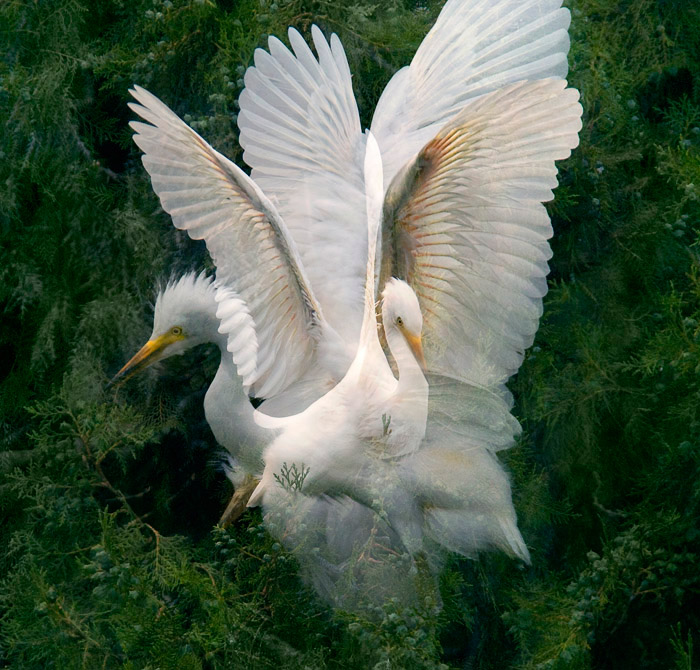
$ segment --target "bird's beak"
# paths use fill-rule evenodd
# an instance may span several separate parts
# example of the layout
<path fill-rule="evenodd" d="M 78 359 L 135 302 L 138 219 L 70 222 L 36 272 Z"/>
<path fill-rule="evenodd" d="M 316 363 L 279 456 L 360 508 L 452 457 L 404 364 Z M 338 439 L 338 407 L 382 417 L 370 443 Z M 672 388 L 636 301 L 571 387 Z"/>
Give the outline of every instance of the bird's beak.
<path fill-rule="evenodd" d="M 427 372 L 427 366 L 424 355 L 422 344 L 422 340 L 420 335 L 415 336 L 410 334 L 404 330 L 403 334 L 423 372 Z"/>
<path fill-rule="evenodd" d="M 109 383 L 109 388 L 117 383 L 123 382 L 138 372 L 144 369 L 159 360 L 162 356 L 166 348 L 182 337 L 169 333 L 165 333 L 147 342 L 121 369 L 112 379 Z"/>

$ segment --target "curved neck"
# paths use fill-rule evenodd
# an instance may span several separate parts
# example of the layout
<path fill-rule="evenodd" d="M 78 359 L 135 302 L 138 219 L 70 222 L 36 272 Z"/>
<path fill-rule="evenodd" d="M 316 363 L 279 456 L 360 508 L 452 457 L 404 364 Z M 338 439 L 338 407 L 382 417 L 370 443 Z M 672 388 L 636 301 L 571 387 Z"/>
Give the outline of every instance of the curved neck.
<path fill-rule="evenodd" d="M 215 333 L 211 340 L 213 344 L 217 345 L 220 351 L 222 359 L 222 364 L 225 360 L 230 362 L 231 366 L 235 368 L 232 357 L 231 353 L 227 349 L 227 338 L 226 334 L 222 334 L 218 332 L 218 320 L 217 323 L 217 328 L 212 331 Z"/>
<path fill-rule="evenodd" d="M 398 379 L 389 408 L 395 428 L 391 439 L 397 440 L 397 444 L 402 444 L 401 450 L 408 449 L 407 453 L 418 447 L 425 434 L 427 422 L 429 389 L 427 381 L 415 356 L 404 336 L 393 323 L 391 321 L 385 331 L 388 346 L 397 366 L 398 372 Z"/>
<path fill-rule="evenodd" d="M 221 357 L 219 371 L 224 371 L 229 379 L 235 380 L 234 385 L 236 388 L 236 396 L 244 397 L 248 402 L 248 395 L 244 390 L 242 384 L 242 379 L 238 373 L 237 365 L 234 363 L 232 353 L 227 350 L 227 342 L 228 338 L 226 334 L 222 334 L 218 332 L 218 320 L 216 320 L 216 328 L 212 328 L 212 336 L 210 341 L 219 348 Z"/>
<path fill-rule="evenodd" d="M 201 300 L 191 305 L 192 313 L 196 315 L 194 318 L 200 323 L 199 333 L 199 337 L 193 337 L 190 346 L 194 347 L 201 344 L 215 344 L 219 349 L 221 356 L 221 366 L 226 369 L 228 376 L 235 378 L 238 377 L 237 368 L 233 361 L 232 355 L 227 349 L 227 342 L 228 338 L 227 334 L 223 334 L 218 331 L 220 322 L 216 315 L 217 309 L 217 303 L 213 299 L 205 301 Z"/>
<path fill-rule="evenodd" d="M 393 323 L 389 323 L 385 328 L 385 333 L 387 342 L 390 352 L 396 363 L 398 372 L 399 382 L 399 387 L 406 386 L 413 389 L 426 383 L 423 372 L 413 352 L 404 337 Z M 388 321 L 384 319 L 385 325 Z"/>

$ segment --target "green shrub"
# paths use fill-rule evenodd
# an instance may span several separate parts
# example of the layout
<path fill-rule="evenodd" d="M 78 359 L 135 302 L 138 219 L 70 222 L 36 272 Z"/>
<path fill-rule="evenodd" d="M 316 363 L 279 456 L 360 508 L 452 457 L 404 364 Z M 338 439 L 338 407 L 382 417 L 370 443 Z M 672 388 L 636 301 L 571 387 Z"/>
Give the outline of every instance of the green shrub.
<path fill-rule="evenodd" d="M 668 0 L 572 0 L 570 82 L 581 90 L 585 114 L 580 147 L 560 168 L 560 184 L 550 210 L 555 230 L 550 288 L 540 331 L 512 387 L 524 433 L 519 445 L 504 456 L 512 475 L 521 528 L 534 558 L 530 569 L 499 555 L 449 561 L 441 577 L 443 609 L 438 617 L 394 604 L 353 614 L 329 611 L 298 579 L 296 561 L 265 531 L 258 512 L 249 512 L 228 532 L 214 526 L 230 490 L 201 410 L 202 395 L 218 361 L 209 347 L 172 361 L 117 390 L 105 391 L 106 382 L 148 336 L 153 285 L 171 274 L 208 265 L 204 248 L 176 232 L 157 202 L 130 138 L 127 89 L 136 82 L 153 90 L 221 151 L 239 161 L 235 118 L 243 73 L 268 34 L 284 36 L 288 24 L 307 34 L 311 22 L 339 34 L 348 54 L 364 126 L 392 72 L 409 60 L 439 10 L 440 2 L 334 3 L 316 0 L 15 1 L 0 4 L 0 413 L 0 546 L 0 667 L 25 668 L 684 668 L 697 664 L 700 465 L 700 278 L 698 258 L 700 219 L 700 10 L 691 2 Z"/>

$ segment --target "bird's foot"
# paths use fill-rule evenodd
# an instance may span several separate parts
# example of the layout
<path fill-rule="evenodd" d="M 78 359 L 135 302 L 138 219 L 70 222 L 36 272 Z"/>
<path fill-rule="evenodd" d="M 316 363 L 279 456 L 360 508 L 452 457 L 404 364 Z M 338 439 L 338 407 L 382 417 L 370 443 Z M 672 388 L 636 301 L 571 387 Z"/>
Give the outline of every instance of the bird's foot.
<path fill-rule="evenodd" d="M 218 523 L 221 527 L 226 528 L 240 517 L 246 509 L 248 501 L 254 490 L 258 486 L 259 480 L 251 475 L 247 475 L 239 487 L 235 490 L 233 495 Z"/>

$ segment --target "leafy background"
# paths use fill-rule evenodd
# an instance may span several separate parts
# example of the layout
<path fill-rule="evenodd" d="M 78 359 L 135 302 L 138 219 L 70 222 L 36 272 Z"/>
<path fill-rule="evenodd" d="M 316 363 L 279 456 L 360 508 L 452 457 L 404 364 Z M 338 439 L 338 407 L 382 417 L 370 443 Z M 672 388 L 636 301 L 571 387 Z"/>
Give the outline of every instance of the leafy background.
<path fill-rule="evenodd" d="M 501 555 L 487 554 L 474 561 L 452 559 L 442 577 L 443 611 L 438 614 L 402 610 L 397 603 L 355 615 L 329 611 L 297 580 L 295 563 L 265 531 L 259 513 L 251 510 L 230 532 L 213 527 L 231 489 L 217 465 L 217 448 L 203 418 L 202 396 L 217 364 L 217 353 L 206 346 L 152 370 L 118 390 L 105 391 L 106 382 L 148 336 L 155 283 L 186 269 L 207 267 L 206 251 L 175 231 L 156 200 L 130 137 L 127 87 L 137 82 L 158 94 L 221 151 L 238 161 L 236 102 L 254 49 L 293 24 L 306 35 L 312 23 L 339 34 L 347 50 L 364 125 L 390 75 L 409 60 L 440 9 L 441 2 L 288 0 L 4 0 L 0 5 L 0 511 L 0 668 L 575 668 L 700 668 L 700 387 L 700 8 L 688 0 L 572 0 L 570 82 L 581 90 L 585 113 L 580 148 L 560 168 L 560 185 L 549 207 L 555 230 L 550 288 L 538 337 L 512 385 L 525 436 L 504 458 L 512 474 L 520 524 L 534 560 L 527 569 Z"/>

